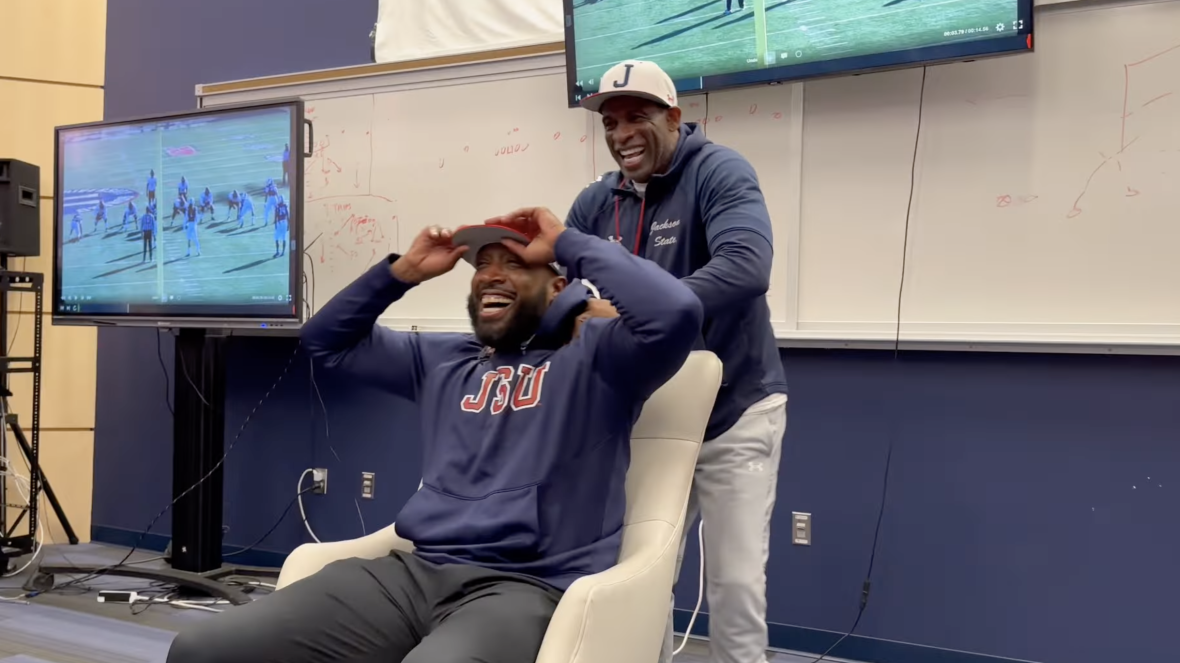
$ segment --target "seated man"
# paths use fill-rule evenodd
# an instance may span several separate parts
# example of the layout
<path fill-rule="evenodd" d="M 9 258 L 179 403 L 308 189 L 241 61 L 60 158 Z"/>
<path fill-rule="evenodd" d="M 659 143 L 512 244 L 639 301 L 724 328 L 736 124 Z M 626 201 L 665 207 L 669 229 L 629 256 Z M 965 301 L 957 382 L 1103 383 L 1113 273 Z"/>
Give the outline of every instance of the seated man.
<path fill-rule="evenodd" d="M 457 233 L 428 227 L 404 254 L 379 263 L 333 298 L 303 327 L 303 345 L 323 365 L 420 404 L 424 447 L 423 485 L 396 518 L 398 533 L 415 544 L 414 554 L 393 553 L 378 560 L 346 559 L 257 602 L 228 611 L 178 635 L 169 654 L 170 663 L 323 663 L 341 661 L 404 663 L 532 663 L 563 591 L 579 577 L 604 571 L 617 562 L 622 533 L 631 430 L 646 399 L 680 368 L 701 332 L 702 304 L 681 282 L 654 264 L 595 237 L 568 230 L 548 210 L 528 209 L 504 218 L 520 234 L 482 226 Z M 462 257 L 475 265 L 467 304 L 475 334 L 398 333 L 376 325 L 379 316 L 415 285 L 450 271 Z M 555 262 L 582 273 L 614 301 L 619 316 L 586 318 L 574 336 L 573 322 L 587 302 L 551 265 Z"/>

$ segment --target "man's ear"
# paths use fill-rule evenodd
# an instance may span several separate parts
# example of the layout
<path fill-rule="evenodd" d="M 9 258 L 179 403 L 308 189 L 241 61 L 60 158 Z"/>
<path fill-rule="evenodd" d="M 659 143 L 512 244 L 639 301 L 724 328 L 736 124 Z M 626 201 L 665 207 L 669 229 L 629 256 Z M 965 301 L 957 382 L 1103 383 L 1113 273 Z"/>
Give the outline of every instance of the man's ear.
<path fill-rule="evenodd" d="M 568 284 L 568 280 L 564 277 L 558 276 L 551 280 L 548 289 L 548 302 L 551 303 L 565 288 Z"/>
<path fill-rule="evenodd" d="M 682 115 L 682 110 L 678 107 L 671 107 L 666 110 L 666 115 L 668 122 L 668 126 L 670 130 L 678 130 L 681 123 Z"/>

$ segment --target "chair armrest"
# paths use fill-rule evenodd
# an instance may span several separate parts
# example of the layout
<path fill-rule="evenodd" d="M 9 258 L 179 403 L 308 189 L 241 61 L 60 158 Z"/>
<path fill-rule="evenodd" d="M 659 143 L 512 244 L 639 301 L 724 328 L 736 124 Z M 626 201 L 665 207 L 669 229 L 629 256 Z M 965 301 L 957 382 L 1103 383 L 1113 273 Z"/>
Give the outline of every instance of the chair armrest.
<path fill-rule="evenodd" d="M 604 661 L 615 663 L 650 663 L 657 660 L 664 634 L 671 596 L 668 590 L 672 583 L 678 547 L 677 528 L 662 520 L 630 524 L 626 539 L 630 551 L 623 550 L 619 564 L 601 573 L 584 577 L 574 582 L 563 596 L 546 632 L 536 663 L 598 663 Z"/>
<path fill-rule="evenodd" d="M 336 561 L 353 558 L 376 559 L 387 555 L 394 550 L 409 552 L 413 550 L 412 544 L 398 536 L 395 530 L 395 525 L 391 525 L 366 536 L 357 539 L 334 542 L 314 543 L 302 544 L 289 554 L 283 565 L 276 586 L 279 589 L 316 573 L 329 564 Z"/>

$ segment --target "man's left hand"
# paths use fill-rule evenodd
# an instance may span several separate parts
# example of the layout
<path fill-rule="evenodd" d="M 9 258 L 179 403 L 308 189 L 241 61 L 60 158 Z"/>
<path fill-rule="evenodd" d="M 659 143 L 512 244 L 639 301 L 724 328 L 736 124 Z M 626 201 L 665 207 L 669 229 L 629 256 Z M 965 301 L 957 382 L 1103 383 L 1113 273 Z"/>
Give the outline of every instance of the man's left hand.
<path fill-rule="evenodd" d="M 505 246 L 527 263 L 537 265 L 545 265 L 554 262 L 554 246 L 561 233 L 565 231 L 565 226 L 549 209 L 541 207 L 520 208 L 505 215 L 486 220 L 484 224 L 508 227 L 532 239 L 528 245 L 510 241 L 504 242 Z"/>
<path fill-rule="evenodd" d="M 586 310 L 575 319 L 574 338 L 580 336 L 580 331 L 584 323 L 591 318 L 611 318 L 618 317 L 619 313 L 609 300 L 595 298 L 588 300 Z"/>

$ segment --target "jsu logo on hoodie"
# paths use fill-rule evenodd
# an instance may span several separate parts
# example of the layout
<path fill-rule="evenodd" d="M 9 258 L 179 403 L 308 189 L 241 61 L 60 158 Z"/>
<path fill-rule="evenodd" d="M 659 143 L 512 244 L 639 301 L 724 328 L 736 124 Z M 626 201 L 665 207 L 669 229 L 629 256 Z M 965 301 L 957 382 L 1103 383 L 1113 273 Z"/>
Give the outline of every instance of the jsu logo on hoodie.
<path fill-rule="evenodd" d="M 537 367 L 523 364 L 516 368 L 505 366 L 487 372 L 481 377 L 477 393 L 464 396 L 460 404 L 462 411 L 476 413 L 482 412 L 490 404 L 490 414 L 497 415 L 502 413 L 510 406 L 513 411 L 536 407 L 541 401 L 544 378 L 551 365 L 548 361 Z"/>
<path fill-rule="evenodd" d="M 651 240 L 652 248 L 669 247 L 677 243 L 677 237 L 678 233 L 675 229 L 679 227 L 681 223 L 680 219 L 671 220 L 671 218 L 661 222 L 653 223 L 650 228 Z"/>

